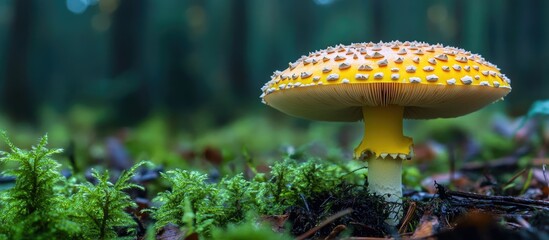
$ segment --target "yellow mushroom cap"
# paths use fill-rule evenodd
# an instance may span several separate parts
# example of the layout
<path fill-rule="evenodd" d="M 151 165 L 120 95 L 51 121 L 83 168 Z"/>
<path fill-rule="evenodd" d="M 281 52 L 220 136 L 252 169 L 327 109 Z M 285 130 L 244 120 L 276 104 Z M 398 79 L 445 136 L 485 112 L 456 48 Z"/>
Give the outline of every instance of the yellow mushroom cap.
<path fill-rule="evenodd" d="M 403 42 L 395 41 L 384 43 L 360 43 L 348 45 L 340 45 L 310 53 L 308 56 L 303 56 L 283 71 L 275 71 L 270 81 L 263 86 L 261 98 L 263 102 L 287 114 L 308 119 L 331 121 L 357 121 L 362 119 L 362 106 L 379 106 L 396 105 L 404 107 L 404 118 L 415 119 L 447 118 L 460 116 L 477 110 L 488 104 L 499 100 L 511 91 L 510 81 L 497 67 L 478 55 L 458 48 L 441 46 L 440 44 L 432 45 L 420 42 Z"/>

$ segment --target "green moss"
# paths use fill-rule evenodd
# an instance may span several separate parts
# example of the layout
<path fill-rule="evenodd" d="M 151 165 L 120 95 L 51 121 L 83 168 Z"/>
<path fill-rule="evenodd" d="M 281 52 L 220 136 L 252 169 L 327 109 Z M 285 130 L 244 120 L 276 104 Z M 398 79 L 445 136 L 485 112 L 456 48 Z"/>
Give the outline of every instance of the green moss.
<path fill-rule="evenodd" d="M 63 151 L 59 149 L 47 149 L 46 145 L 48 140 L 47 136 L 42 137 L 38 145 L 33 146 L 31 150 L 18 149 L 8 138 L 5 133 L 1 133 L 9 148 L 10 152 L 1 152 L 0 162 L 18 162 L 18 168 L 5 170 L 3 174 L 16 177 L 15 185 L 10 189 L 1 192 L 0 219 L 0 234 L 10 239 L 19 239 L 23 238 L 44 239 L 61 238 L 74 236 L 80 229 L 79 225 L 68 217 L 63 210 L 67 205 L 66 198 L 60 189 L 66 181 L 58 171 L 59 165 L 51 156 Z"/>
<path fill-rule="evenodd" d="M 313 159 L 302 163 L 289 159 L 277 163 L 271 168 L 270 178 L 266 178 L 260 174 L 256 175 L 253 179 L 247 181 L 242 174 L 224 178 L 218 183 L 208 183 L 208 176 L 195 171 L 175 170 L 166 172 L 163 176 L 172 186 L 171 190 L 161 193 L 153 200 L 162 206 L 153 211 L 153 216 L 157 221 L 155 225 L 157 230 L 170 223 L 183 227 L 189 233 L 196 232 L 203 236 L 211 237 L 211 231 L 213 227 L 223 227 L 228 225 L 242 222 L 247 213 L 252 212 L 262 215 L 270 215 L 283 214 L 285 210 L 294 205 L 302 203 L 303 199 L 321 193 L 331 191 L 346 178 L 352 179 L 355 173 L 347 174 L 343 167 L 332 164 L 321 163 Z"/>
<path fill-rule="evenodd" d="M 162 174 L 162 177 L 168 181 L 173 188 L 169 191 L 163 192 L 158 194 L 154 201 L 159 202 L 163 205 L 153 212 L 153 216 L 157 221 L 155 224 L 157 230 L 170 223 L 187 228 L 189 233 L 196 231 L 200 232 L 208 230 L 210 225 L 214 224 L 214 220 L 210 215 L 222 212 L 218 203 L 219 197 L 219 190 L 215 185 L 206 183 L 208 176 L 195 171 L 188 171 L 177 169 Z"/>
<path fill-rule="evenodd" d="M 261 212 L 267 214 L 280 214 L 287 208 L 294 205 L 299 202 L 305 197 L 332 189 L 338 184 L 343 181 L 342 178 L 346 173 L 342 166 L 330 164 L 321 163 L 315 160 L 311 160 L 301 163 L 291 159 L 284 160 L 286 161 L 276 163 L 271 169 L 271 178 L 267 182 L 251 184 L 256 186 L 256 191 L 260 194 L 256 201 Z"/>
<path fill-rule="evenodd" d="M 136 206 L 126 191 L 133 188 L 142 188 L 130 182 L 136 169 L 143 164 L 138 164 L 120 175 L 119 179 L 114 184 L 110 182 L 108 172 L 101 173 L 94 171 L 93 175 L 97 181 L 95 185 L 88 182 L 81 183 L 76 177 L 68 180 L 58 172 L 60 165 L 52 156 L 63 151 L 59 149 L 47 149 L 48 136 L 41 137 L 39 144 L 28 150 L 18 148 L 2 133 L 3 137 L 9 148 L 9 152 L 1 152 L 0 162 L 15 162 L 19 165 L 13 169 L 5 170 L 3 174 L 14 176 L 16 180 L 13 187 L 0 192 L 0 212 L 0 239 L 112 239 L 119 238 L 118 230 L 125 229 L 130 232 L 134 232 L 133 236 L 122 234 L 136 239 L 134 228 L 136 224 L 131 215 L 125 212 L 125 210 Z"/>
<path fill-rule="evenodd" d="M 136 221 L 125 210 L 129 208 L 136 208 L 136 204 L 125 191 L 133 188 L 144 189 L 140 186 L 129 182 L 133 176 L 136 169 L 145 163 L 135 164 L 130 170 L 123 172 L 114 184 L 109 181 L 110 176 L 108 171 L 101 173 L 94 170 L 92 175 L 97 181 L 96 185 L 86 182 L 78 185 L 78 190 L 71 198 L 71 202 L 78 203 L 73 205 L 75 219 L 77 219 L 79 224 L 86 230 L 81 233 L 85 239 L 113 239 L 118 237 L 117 229 L 125 229 L 128 237 L 135 238 L 135 231 Z"/>

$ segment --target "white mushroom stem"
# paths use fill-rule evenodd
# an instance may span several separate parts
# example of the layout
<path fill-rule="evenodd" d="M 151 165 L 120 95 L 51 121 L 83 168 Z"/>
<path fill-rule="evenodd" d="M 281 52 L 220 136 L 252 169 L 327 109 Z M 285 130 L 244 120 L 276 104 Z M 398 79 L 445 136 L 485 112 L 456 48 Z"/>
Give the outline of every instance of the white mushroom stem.
<path fill-rule="evenodd" d="M 368 160 L 368 177 L 369 191 L 385 198 L 385 200 L 388 204 L 387 206 L 390 213 L 388 219 L 385 220 L 389 225 L 396 226 L 403 215 L 401 206 L 402 200 L 402 159 L 393 159 L 389 157 L 383 159 L 378 157 Z"/>

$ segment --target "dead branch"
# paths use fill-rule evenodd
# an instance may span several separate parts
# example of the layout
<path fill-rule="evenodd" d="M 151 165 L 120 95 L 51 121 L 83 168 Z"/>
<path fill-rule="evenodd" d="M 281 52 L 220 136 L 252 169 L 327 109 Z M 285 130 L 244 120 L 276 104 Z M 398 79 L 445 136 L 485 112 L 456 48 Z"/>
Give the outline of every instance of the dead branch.
<path fill-rule="evenodd" d="M 535 200 L 509 196 L 488 196 L 472 193 L 453 191 L 449 190 L 438 184 L 436 186 L 440 199 L 448 201 L 454 206 L 458 206 L 485 210 L 507 214 L 518 213 L 523 213 L 538 210 L 549 211 L 549 201 Z"/>

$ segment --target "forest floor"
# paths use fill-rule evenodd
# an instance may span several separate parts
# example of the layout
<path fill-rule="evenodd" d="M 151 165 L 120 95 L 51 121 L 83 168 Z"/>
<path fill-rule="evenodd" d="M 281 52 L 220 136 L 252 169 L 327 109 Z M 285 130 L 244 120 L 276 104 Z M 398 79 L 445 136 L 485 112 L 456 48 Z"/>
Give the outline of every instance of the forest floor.
<path fill-rule="evenodd" d="M 116 236 L 143 239 L 364 239 L 549 239 L 549 174 L 547 169 L 549 144 L 549 120 L 540 112 L 530 111 L 529 115 L 514 119 L 497 114 L 470 116 L 458 121 L 437 121 L 427 124 L 410 123 L 411 135 L 416 136 L 413 159 L 403 164 L 403 204 L 397 206 L 385 203 L 382 197 L 368 193 L 366 163 L 351 159 L 350 153 L 361 132 L 355 130 L 357 126 L 309 125 L 276 119 L 245 117 L 216 130 L 185 134 L 170 132 L 173 127 L 164 117 L 152 118 L 137 127 L 121 129 L 98 137 L 88 126 L 72 129 L 53 128 L 51 146 L 66 146 L 64 154 L 56 158 L 61 164 L 59 173 L 66 178 L 59 194 L 77 202 L 79 188 L 94 189 L 90 183 L 97 184 L 99 174 L 92 174 L 92 169 L 107 169 L 112 175 L 102 180 L 114 183 L 120 174 L 144 159 L 151 163 L 132 172 L 131 183 L 144 189 L 129 187 L 119 192 L 123 203 L 125 194 L 131 201 L 121 210 L 135 222 L 129 225 L 114 225 L 111 229 Z M 9 205 L 10 189 L 17 188 L 17 172 L 11 171 L 19 164 L 2 162 L 4 174 L 0 176 L 1 208 Z M 401 208 L 403 215 L 396 227 L 385 222 L 393 208 Z M 13 137 L 16 145 L 28 146 L 33 138 L 16 132 Z M 16 231 L 8 227 L 0 229 L 0 240 L 3 233 L 9 239 Z M 44 237 L 38 229 L 31 237 Z M 72 139 L 68 145 L 56 139 Z M 78 217 L 70 220 L 80 225 Z M 469 122 L 484 122 L 474 126 Z M 70 216 L 73 212 L 63 213 Z"/>

